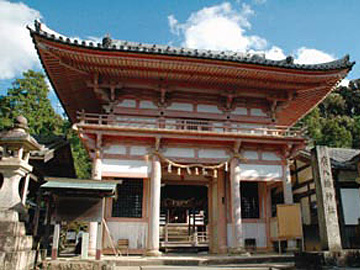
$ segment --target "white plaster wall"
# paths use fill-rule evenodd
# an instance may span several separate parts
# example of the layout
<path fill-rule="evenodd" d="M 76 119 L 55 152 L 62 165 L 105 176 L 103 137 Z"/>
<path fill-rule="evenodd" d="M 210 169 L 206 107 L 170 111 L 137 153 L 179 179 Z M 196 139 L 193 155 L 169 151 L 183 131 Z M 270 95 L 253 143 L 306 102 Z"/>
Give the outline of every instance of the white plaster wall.
<path fill-rule="evenodd" d="M 121 222 L 107 221 L 108 226 L 112 237 L 116 243 L 119 239 L 129 239 L 129 249 L 146 249 L 147 231 L 147 223 L 143 222 Z M 105 237 L 104 248 L 111 248 L 110 242 L 107 237 Z"/>
<path fill-rule="evenodd" d="M 251 110 L 250 108 L 250 115 L 253 116 L 268 116 L 260 109 L 256 108 L 252 108 Z"/>
<path fill-rule="evenodd" d="M 276 178 L 281 178 L 282 176 L 282 166 L 280 165 L 268 165 L 248 164 L 242 164 L 240 165 L 241 173 L 240 171 L 241 179 L 245 179 L 250 180 L 259 177 L 263 177 L 268 179 L 269 180 Z"/>
<path fill-rule="evenodd" d="M 130 99 L 124 99 L 123 101 L 117 104 L 117 106 L 121 107 L 134 108 L 136 107 L 136 100 Z"/>
<path fill-rule="evenodd" d="M 192 148 L 167 148 L 165 149 L 164 150 L 163 155 L 167 157 L 174 157 L 187 158 L 185 157 L 194 158 L 195 156 L 195 150 Z"/>
<path fill-rule="evenodd" d="M 242 223 L 243 235 L 243 241 L 248 238 L 252 238 L 256 239 L 256 243 L 257 247 L 264 248 L 268 247 L 267 246 L 266 229 L 266 224 L 264 223 Z M 229 224 L 227 224 L 227 242 L 229 247 L 231 247 L 233 242 L 234 236 L 233 238 L 232 231 L 232 226 L 229 222 Z M 243 242 L 243 246 L 244 244 L 246 242 Z"/>
<path fill-rule="evenodd" d="M 243 107 L 237 107 L 232 113 L 236 115 L 247 115 L 247 108 Z"/>
<path fill-rule="evenodd" d="M 340 191 L 341 195 L 342 205 L 344 216 L 344 220 L 346 225 L 356 225 L 358 224 L 358 220 L 360 217 L 360 196 L 359 189 L 341 188 Z"/>
<path fill-rule="evenodd" d="M 104 153 L 107 154 L 120 154 L 125 155 L 126 153 L 126 146 L 118 144 L 114 144 L 110 145 L 104 149 Z"/>
<path fill-rule="evenodd" d="M 213 113 L 218 113 L 216 114 L 222 113 L 218 108 L 216 105 L 208 105 L 200 104 L 197 106 L 197 110 L 198 112 Z"/>
<path fill-rule="evenodd" d="M 246 238 L 252 238 L 256 239 L 256 243 L 257 247 L 261 247 L 263 248 L 267 246 L 266 230 L 266 226 L 265 223 L 243 223 L 243 230 L 244 238 L 243 236 L 244 241 Z"/>
<path fill-rule="evenodd" d="M 262 159 L 265 160 L 275 161 L 279 161 L 282 159 L 279 156 L 272 152 L 262 152 Z"/>
<path fill-rule="evenodd" d="M 147 147 L 143 146 L 131 146 L 130 149 L 130 155 L 135 155 L 135 156 L 139 155 L 143 156 L 141 155 L 146 155 L 148 152 Z"/>
<path fill-rule="evenodd" d="M 141 102 L 140 100 L 139 107 L 142 109 L 155 109 L 159 108 L 151 101 L 143 100 Z"/>
<path fill-rule="evenodd" d="M 169 110 L 185 111 L 189 111 L 192 112 L 193 110 L 193 104 L 187 103 L 183 103 L 176 102 L 172 103 L 169 107 L 166 108 Z"/>
<path fill-rule="evenodd" d="M 146 161 L 142 160 L 129 160 L 109 159 L 103 159 L 102 162 L 102 172 L 113 172 L 119 174 L 125 174 L 131 176 L 131 174 L 135 174 L 137 178 L 139 175 L 143 175 L 143 177 L 147 177 L 148 175 L 148 167 L 149 167 Z"/>
<path fill-rule="evenodd" d="M 226 152 L 225 150 L 217 149 L 199 149 L 198 154 L 200 159 L 201 158 L 229 158 L 229 156 Z"/>
<path fill-rule="evenodd" d="M 244 158 L 252 160 L 257 160 L 259 159 L 258 152 L 256 151 L 243 151 L 242 154 Z"/>

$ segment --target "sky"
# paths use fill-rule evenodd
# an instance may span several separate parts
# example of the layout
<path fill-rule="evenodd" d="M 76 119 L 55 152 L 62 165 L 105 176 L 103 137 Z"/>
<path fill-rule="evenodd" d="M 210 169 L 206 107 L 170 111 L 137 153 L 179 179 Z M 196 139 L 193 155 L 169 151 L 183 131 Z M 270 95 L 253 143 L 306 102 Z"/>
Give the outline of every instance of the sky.
<path fill-rule="evenodd" d="M 244 52 L 262 52 L 268 58 L 278 60 L 290 55 L 294 57 L 295 62 L 312 64 L 331 61 L 349 54 L 352 61 L 358 62 L 348 76 L 342 83 L 347 84 L 349 80 L 360 78 L 360 17 L 358 12 L 360 8 L 360 0 L 229 0 L 225 1 L 207 0 L 140 0 L 124 1 L 104 0 L 100 1 L 88 0 L 66 0 L 58 1 L 40 0 L 16 1 L 0 0 L 0 94 L 5 94 L 14 79 L 19 77 L 23 71 L 29 69 L 42 70 L 42 68 L 26 27 L 33 24 L 34 19 L 39 19 L 51 29 L 68 37 L 86 40 L 99 41 L 107 34 L 116 39 L 146 43 L 167 44 L 172 46 Z M 60 111 L 55 93 L 51 90 L 50 97 L 54 106 Z"/>

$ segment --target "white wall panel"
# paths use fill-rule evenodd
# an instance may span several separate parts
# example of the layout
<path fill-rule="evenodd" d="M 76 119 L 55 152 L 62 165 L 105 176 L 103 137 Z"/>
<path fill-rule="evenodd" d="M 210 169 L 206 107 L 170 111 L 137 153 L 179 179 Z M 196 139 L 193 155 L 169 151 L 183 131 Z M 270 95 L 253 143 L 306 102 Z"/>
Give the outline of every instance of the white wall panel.
<path fill-rule="evenodd" d="M 222 113 L 218 108 L 216 105 L 208 105 L 200 104 L 197 106 L 197 110 L 198 112 L 215 113 L 220 114 Z"/>
<path fill-rule="evenodd" d="M 193 104 L 187 103 L 183 103 L 175 102 L 173 103 L 166 109 L 170 110 L 187 111 L 191 111 L 192 113 L 193 109 Z"/>
<path fill-rule="evenodd" d="M 182 158 L 187 157 L 194 158 L 195 156 L 195 150 L 192 148 L 165 148 L 163 154 L 167 157 L 178 157 Z"/>
<path fill-rule="evenodd" d="M 148 152 L 147 147 L 143 146 L 131 146 L 130 149 L 130 155 L 136 155 L 134 156 L 141 155 L 146 155 Z"/>
<path fill-rule="evenodd" d="M 217 149 L 200 149 L 198 152 L 199 158 L 228 158 L 229 156 L 226 152 L 225 150 Z"/>
<path fill-rule="evenodd" d="M 159 108 L 151 101 L 143 100 L 141 101 L 140 102 L 139 107 L 142 109 L 155 109 Z"/>
<path fill-rule="evenodd" d="M 117 105 L 117 106 L 121 107 L 134 108 L 136 107 L 136 100 L 130 99 L 126 99 L 124 100 Z"/>
<path fill-rule="evenodd" d="M 243 241 L 248 238 L 251 238 L 256 240 L 256 246 L 262 248 L 266 248 L 267 246 L 266 228 L 266 224 L 264 223 L 242 223 L 243 235 Z M 231 247 L 234 240 L 234 238 L 232 234 L 232 226 L 229 222 L 229 224 L 227 224 L 227 242 L 229 247 Z M 244 241 L 243 244 L 245 243 Z"/>
<path fill-rule="evenodd" d="M 282 159 L 279 156 L 272 152 L 262 152 L 262 159 L 265 160 L 275 161 L 279 161 Z"/>
<path fill-rule="evenodd" d="M 240 168 L 241 170 L 240 174 L 242 179 L 248 179 L 250 180 L 259 177 L 266 178 L 269 180 L 276 178 L 281 178 L 282 176 L 282 166 L 280 165 L 268 165 L 248 164 L 240 164 Z"/>
<path fill-rule="evenodd" d="M 142 174 L 144 178 L 148 176 L 148 165 L 146 161 L 142 160 L 130 160 L 108 159 L 103 159 L 102 162 L 102 171 L 105 172 L 113 172 L 119 174 L 124 174 L 129 175 L 133 174 L 138 176 Z"/>
<path fill-rule="evenodd" d="M 147 223 L 143 222 L 121 222 L 107 221 L 108 226 L 112 237 L 116 243 L 119 239 L 129 239 L 129 249 L 146 249 L 147 229 Z M 104 248 L 112 248 L 107 237 L 105 237 Z"/>
<path fill-rule="evenodd" d="M 104 153 L 109 154 L 118 154 L 125 155 L 126 153 L 126 147 L 123 145 L 115 144 L 111 144 L 113 145 L 110 145 L 104 149 Z"/>
<path fill-rule="evenodd" d="M 340 190 L 343 210 L 345 223 L 347 225 L 356 225 L 358 224 L 358 220 L 360 217 L 360 196 L 359 189 L 341 188 Z"/>
<path fill-rule="evenodd" d="M 237 107 L 232 113 L 236 115 L 247 115 L 247 108 L 243 107 Z"/>
<path fill-rule="evenodd" d="M 252 160 L 257 160 L 259 159 L 258 152 L 256 151 L 243 151 L 242 154 L 244 158 Z"/>
<path fill-rule="evenodd" d="M 251 109 L 250 110 L 250 115 L 253 116 L 267 116 L 266 113 L 263 112 L 263 110 L 257 108 L 253 108 Z"/>

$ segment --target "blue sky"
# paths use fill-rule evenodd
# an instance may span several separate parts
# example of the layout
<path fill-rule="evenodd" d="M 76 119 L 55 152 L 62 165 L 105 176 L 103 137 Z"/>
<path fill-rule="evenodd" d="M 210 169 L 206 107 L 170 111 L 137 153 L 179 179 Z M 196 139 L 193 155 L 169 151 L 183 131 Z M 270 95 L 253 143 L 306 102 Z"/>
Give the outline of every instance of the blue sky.
<path fill-rule="evenodd" d="M 360 17 L 357 13 L 360 9 L 360 1 L 356 0 L 260 0 L 216 1 L 186 0 L 111 1 L 107 0 L 99 1 L 75 1 L 65 0 L 59 1 L 29 0 L 25 2 L 0 0 L 0 60 L 0 93 L 4 93 L 14 78 L 19 76 L 23 70 L 30 68 L 41 70 L 38 60 L 24 25 L 39 17 L 50 29 L 70 37 L 79 37 L 83 39 L 98 39 L 109 33 L 113 38 L 134 41 L 221 50 L 250 51 L 260 51 L 269 58 L 280 59 L 287 55 L 293 55 L 298 62 L 313 63 L 328 61 L 350 53 L 351 59 L 360 63 Z M 360 78 L 360 68 L 356 64 L 347 79 Z"/>

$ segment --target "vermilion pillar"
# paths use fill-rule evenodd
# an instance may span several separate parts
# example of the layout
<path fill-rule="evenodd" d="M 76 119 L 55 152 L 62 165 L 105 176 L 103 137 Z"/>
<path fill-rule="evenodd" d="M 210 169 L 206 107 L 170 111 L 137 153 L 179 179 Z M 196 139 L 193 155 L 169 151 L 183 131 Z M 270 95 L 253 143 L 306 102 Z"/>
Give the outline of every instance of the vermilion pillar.
<path fill-rule="evenodd" d="M 159 237 L 160 215 L 160 207 L 161 185 L 161 163 L 159 158 L 156 154 L 152 158 L 151 178 L 150 185 L 151 186 L 150 191 L 150 208 L 149 219 L 148 232 L 147 251 L 147 255 L 152 256 L 158 256 L 162 253 L 159 252 Z"/>
<path fill-rule="evenodd" d="M 97 222 L 90 222 L 89 229 L 89 255 L 94 256 L 96 255 L 96 246 L 97 238 L 98 226 Z M 93 161 L 92 175 L 92 179 L 97 180 L 101 180 L 101 168 L 102 164 L 100 156 L 100 152 L 101 151 L 97 150 L 94 158 Z"/>
<path fill-rule="evenodd" d="M 240 171 L 241 173 L 239 161 L 237 158 L 232 158 L 230 165 L 230 175 L 231 195 L 232 229 L 232 240 L 230 244 L 230 252 L 238 253 L 243 251 L 243 239 L 242 230 L 241 209 L 241 203 L 240 184 L 240 180 L 241 176 Z"/>

